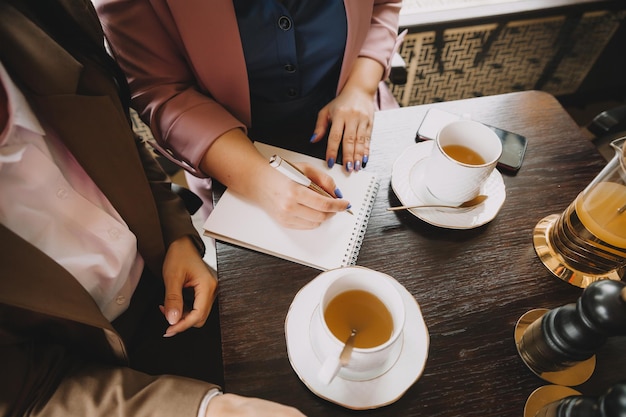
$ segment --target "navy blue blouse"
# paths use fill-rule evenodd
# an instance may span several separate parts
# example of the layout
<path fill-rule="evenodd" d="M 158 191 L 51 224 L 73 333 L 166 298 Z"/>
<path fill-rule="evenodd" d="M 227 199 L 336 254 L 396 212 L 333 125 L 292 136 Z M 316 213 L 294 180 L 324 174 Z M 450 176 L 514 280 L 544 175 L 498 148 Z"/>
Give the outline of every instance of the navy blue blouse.
<path fill-rule="evenodd" d="M 234 0 L 235 7 L 248 73 L 251 95 L 268 102 L 279 102 L 305 97 L 329 78 L 336 88 L 338 73 L 344 53 L 347 30 L 345 10 L 342 0 Z"/>
<path fill-rule="evenodd" d="M 324 141 L 314 144 L 310 142 L 319 110 L 335 97 L 347 36 L 347 22 L 343 0 L 233 0 L 247 68 L 250 92 L 252 124 L 248 132 L 250 138 L 319 157 L 324 159 L 326 146 Z"/>

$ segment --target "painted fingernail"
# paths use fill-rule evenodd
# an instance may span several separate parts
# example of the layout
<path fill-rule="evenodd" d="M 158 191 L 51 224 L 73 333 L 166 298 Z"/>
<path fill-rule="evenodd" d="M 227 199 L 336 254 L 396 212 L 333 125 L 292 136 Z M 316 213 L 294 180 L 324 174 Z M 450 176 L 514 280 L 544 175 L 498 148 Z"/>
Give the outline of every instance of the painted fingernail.
<path fill-rule="evenodd" d="M 328 168 L 332 168 L 334 166 L 335 162 L 334 158 L 329 158 L 327 162 Z"/>
<path fill-rule="evenodd" d="M 310 142 L 315 142 L 313 141 L 317 138 L 317 134 L 314 133 L 311 137 L 310 140 Z"/>
<path fill-rule="evenodd" d="M 361 167 L 361 161 L 358 160 L 356 161 L 355 162 L 354 170 L 356 171 L 359 171 Z"/>
<path fill-rule="evenodd" d="M 353 166 L 352 162 L 347 162 L 346 165 L 346 170 L 347 172 L 351 172 L 353 170 Z"/>
<path fill-rule="evenodd" d="M 367 165 L 368 159 L 369 161 L 368 155 L 364 155 L 363 158 L 362 166 L 365 167 L 366 163 Z"/>
<path fill-rule="evenodd" d="M 179 318 L 179 311 L 175 309 L 171 309 L 173 310 L 168 311 L 166 316 L 167 320 L 170 325 L 173 325 L 177 323 Z"/>
<path fill-rule="evenodd" d="M 351 209 L 352 207 L 353 206 L 349 203 L 346 209 L 347 210 Z"/>
<path fill-rule="evenodd" d="M 334 191 L 335 194 L 337 198 L 343 198 L 343 195 L 340 189 L 338 188 L 337 187 Z"/>

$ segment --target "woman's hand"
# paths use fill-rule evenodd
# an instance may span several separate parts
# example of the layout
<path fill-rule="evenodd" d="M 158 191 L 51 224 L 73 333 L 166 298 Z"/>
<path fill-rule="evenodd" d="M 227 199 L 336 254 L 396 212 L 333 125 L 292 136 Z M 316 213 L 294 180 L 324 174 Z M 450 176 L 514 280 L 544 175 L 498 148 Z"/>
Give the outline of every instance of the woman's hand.
<path fill-rule="evenodd" d="M 302 171 L 314 182 L 319 185 L 335 198 L 323 196 L 290 179 L 269 164 L 269 159 L 259 153 L 245 133 L 239 129 L 234 129 L 225 133 L 211 146 L 203 159 L 201 167 L 203 171 L 226 186 L 233 192 L 237 193 L 260 207 L 285 227 L 297 229 L 314 229 L 336 213 L 347 209 L 350 203 L 343 199 L 332 178 L 325 173 L 306 164 L 298 164 Z"/>
<path fill-rule="evenodd" d="M 340 94 L 319 112 L 315 129 L 313 133 L 313 143 L 321 140 L 325 135 L 330 125 L 326 155 L 326 160 L 329 167 L 333 166 L 336 161 L 339 147 L 342 146 L 342 162 L 347 172 L 358 171 L 366 164 L 369 158 L 371 133 L 373 128 L 376 92 L 384 73 L 384 67 L 378 62 L 366 57 L 359 57 L 356 61 L 348 79 Z"/>
<path fill-rule="evenodd" d="M 212 398 L 207 409 L 206 417 L 306 417 L 301 412 L 294 408 L 270 401 L 260 399 L 251 397 L 245 397 L 233 394 L 223 394 Z"/>
<path fill-rule="evenodd" d="M 163 266 L 163 276 L 165 287 L 165 300 L 161 310 L 170 325 L 163 337 L 169 337 L 193 327 L 201 327 L 205 324 L 216 296 L 217 280 L 203 260 L 189 237 L 182 237 L 171 243 L 167 251 Z M 192 310 L 187 312 L 183 311 L 183 300 L 182 289 L 190 287 L 194 288 L 194 300 Z"/>
<path fill-rule="evenodd" d="M 321 139 L 324 135 L 330 122 L 331 127 L 328 136 L 328 142 L 326 154 L 326 160 L 329 167 L 333 166 L 337 157 L 339 146 L 342 145 L 342 161 L 346 172 L 359 171 L 368 160 L 370 148 L 370 139 L 373 125 L 374 111 L 374 99 L 370 93 L 359 88 L 346 88 L 319 112 L 314 135 Z"/>
<path fill-rule="evenodd" d="M 345 211 L 349 206 L 349 202 L 342 199 L 341 191 L 336 187 L 333 178 L 307 164 L 296 164 L 305 175 L 329 193 L 332 197 L 323 196 L 312 190 L 297 183 L 275 169 L 266 164 L 262 170 L 255 176 L 260 182 L 253 197 L 264 210 L 285 227 L 296 229 L 314 229 L 338 212 Z"/>

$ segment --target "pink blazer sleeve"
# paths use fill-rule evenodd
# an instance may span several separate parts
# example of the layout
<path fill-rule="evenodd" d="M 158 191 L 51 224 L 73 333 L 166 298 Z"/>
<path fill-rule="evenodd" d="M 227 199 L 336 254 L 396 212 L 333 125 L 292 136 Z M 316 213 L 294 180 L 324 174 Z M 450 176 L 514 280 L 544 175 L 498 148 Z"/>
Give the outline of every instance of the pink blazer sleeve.
<path fill-rule="evenodd" d="M 240 86 L 245 84 L 245 88 L 231 88 L 232 101 L 245 103 L 249 98 L 242 50 L 237 71 L 226 55 L 215 51 L 236 50 L 236 45 L 230 45 L 228 39 L 239 43 L 238 34 L 232 2 L 223 0 L 207 2 L 173 2 L 169 5 L 167 0 L 94 0 L 95 4 L 112 52 L 119 64 L 126 73 L 133 96 L 133 106 L 151 129 L 160 148 L 185 163 L 187 169 L 199 176 L 203 176 L 198 167 L 203 156 L 214 141 L 225 132 L 234 128 L 246 128 L 242 115 L 237 116 L 220 101 L 212 98 L 212 85 L 206 85 L 205 80 L 217 85 L 216 90 L 222 94 L 226 84 Z M 231 26 L 236 38 L 220 32 L 220 28 L 211 23 L 211 19 L 222 25 Z M 231 68 L 226 73 L 226 80 L 213 76 L 214 68 Z M 232 21 L 223 16 L 232 15 Z M 223 19 L 217 20 L 216 15 L 221 15 Z M 200 22 L 199 17 L 209 17 Z"/>
<path fill-rule="evenodd" d="M 402 2 L 402 0 L 374 0 L 373 9 L 367 32 L 361 48 L 359 52 L 359 56 L 367 57 L 375 60 L 381 63 L 385 69 L 383 80 L 388 77 L 391 66 L 391 59 L 398 48 L 404 36 L 398 36 L 399 14 Z"/>

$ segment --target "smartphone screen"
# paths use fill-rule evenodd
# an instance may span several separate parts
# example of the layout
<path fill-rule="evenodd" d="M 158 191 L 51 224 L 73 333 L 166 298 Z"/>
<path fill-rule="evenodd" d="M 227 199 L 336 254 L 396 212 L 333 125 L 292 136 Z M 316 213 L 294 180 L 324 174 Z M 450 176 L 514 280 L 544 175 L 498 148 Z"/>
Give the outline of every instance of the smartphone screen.
<path fill-rule="evenodd" d="M 509 172 L 515 173 L 520 169 L 522 164 L 527 145 L 527 140 L 524 136 L 495 127 L 486 125 L 489 127 L 499 136 L 502 142 L 502 154 L 498 161 L 498 167 Z"/>
<path fill-rule="evenodd" d="M 502 153 L 497 165 L 500 170 L 510 173 L 516 173 L 521 167 L 526 149 L 527 145 L 527 140 L 524 136 L 492 126 L 486 125 L 494 131 L 502 141 L 503 148 Z M 442 126 L 452 121 L 461 119 L 461 116 L 434 108 L 428 110 L 417 131 L 415 141 L 433 140 Z"/>

